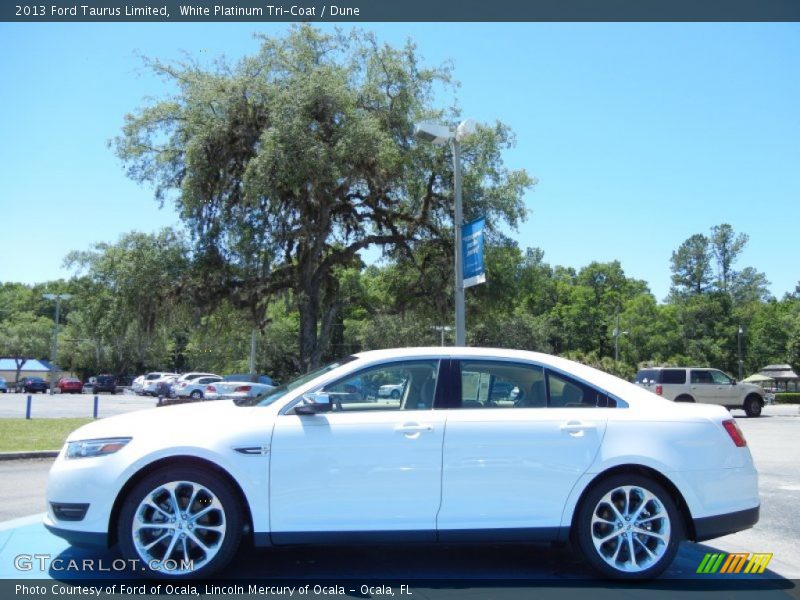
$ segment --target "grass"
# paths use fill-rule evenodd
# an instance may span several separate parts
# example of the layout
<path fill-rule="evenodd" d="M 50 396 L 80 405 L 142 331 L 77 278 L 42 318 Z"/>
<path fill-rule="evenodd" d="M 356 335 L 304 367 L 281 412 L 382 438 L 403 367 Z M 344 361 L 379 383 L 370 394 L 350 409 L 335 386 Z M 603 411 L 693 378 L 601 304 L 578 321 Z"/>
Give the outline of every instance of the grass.
<path fill-rule="evenodd" d="M 1 418 L 0 423 L 0 452 L 48 450 L 55 450 L 60 449 L 69 433 L 81 426 L 92 421 L 92 418 L 45 418 L 28 420 L 23 418 Z"/>

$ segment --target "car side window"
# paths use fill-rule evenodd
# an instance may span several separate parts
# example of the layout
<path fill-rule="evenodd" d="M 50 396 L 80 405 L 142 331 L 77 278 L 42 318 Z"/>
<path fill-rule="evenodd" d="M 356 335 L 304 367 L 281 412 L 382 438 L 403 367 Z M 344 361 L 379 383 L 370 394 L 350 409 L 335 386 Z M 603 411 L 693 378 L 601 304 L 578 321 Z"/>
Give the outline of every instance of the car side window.
<path fill-rule="evenodd" d="M 460 362 L 461 408 L 521 408 L 546 407 L 547 401 L 543 367 L 517 363 L 486 361 L 472 361 L 466 360 Z"/>
<path fill-rule="evenodd" d="M 322 391 L 330 394 L 334 412 L 405 410 L 417 410 L 432 409 L 436 392 L 439 368 L 439 362 L 435 360 L 420 360 L 388 363 L 372 367 L 327 385 Z"/>
<path fill-rule="evenodd" d="M 725 374 L 720 371 L 711 371 L 711 376 L 715 384 L 722 385 L 729 385 L 732 383 L 732 379 Z"/>
<path fill-rule="evenodd" d="M 713 384 L 714 382 L 712 376 L 710 372 L 706 370 L 691 370 L 691 384 Z"/>
<path fill-rule="evenodd" d="M 559 374 L 548 371 L 547 376 L 547 386 L 549 394 L 549 407 L 558 408 L 594 408 L 598 407 L 605 408 L 614 408 L 618 405 L 615 400 L 604 393 L 580 382 Z"/>

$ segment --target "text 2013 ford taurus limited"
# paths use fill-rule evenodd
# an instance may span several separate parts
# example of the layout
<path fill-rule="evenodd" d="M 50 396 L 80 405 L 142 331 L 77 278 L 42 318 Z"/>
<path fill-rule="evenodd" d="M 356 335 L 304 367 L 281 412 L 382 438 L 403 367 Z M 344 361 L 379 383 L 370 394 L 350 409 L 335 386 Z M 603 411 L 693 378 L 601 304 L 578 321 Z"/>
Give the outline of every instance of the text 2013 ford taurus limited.
<path fill-rule="evenodd" d="M 759 520 L 757 474 L 741 431 L 723 407 L 672 403 L 619 378 L 567 360 L 538 353 L 477 348 L 408 348 L 360 353 L 323 368 L 244 404 L 226 401 L 161 408 L 108 418 L 85 426 L 72 433 L 49 474 L 46 526 L 73 544 L 118 544 L 123 555 L 166 577 L 202 577 L 225 567 L 246 535 L 258 546 L 302 543 L 528 541 L 572 541 L 587 562 L 604 577 L 653 578 L 670 564 L 681 540 L 706 540 L 750 527 Z M 404 390 L 399 397 L 377 393 L 386 384 Z"/>

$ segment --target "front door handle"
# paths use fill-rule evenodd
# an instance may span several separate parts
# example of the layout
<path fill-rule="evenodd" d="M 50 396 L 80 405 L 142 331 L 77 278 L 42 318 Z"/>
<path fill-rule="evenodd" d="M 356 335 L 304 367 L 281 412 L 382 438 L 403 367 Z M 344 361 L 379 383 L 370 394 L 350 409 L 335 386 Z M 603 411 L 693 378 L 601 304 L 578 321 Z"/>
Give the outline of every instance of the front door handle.
<path fill-rule="evenodd" d="M 591 422 L 575 421 L 569 421 L 561 424 L 560 429 L 573 435 L 582 435 L 584 431 L 597 430 L 597 425 Z"/>
<path fill-rule="evenodd" d="M 426 431 L 432 431 L 433 427 L 428 424 L 407 423 L 407 424 L 398 425 L 393 429 L 397 432 L 406 433 L 418 433 Z"/>

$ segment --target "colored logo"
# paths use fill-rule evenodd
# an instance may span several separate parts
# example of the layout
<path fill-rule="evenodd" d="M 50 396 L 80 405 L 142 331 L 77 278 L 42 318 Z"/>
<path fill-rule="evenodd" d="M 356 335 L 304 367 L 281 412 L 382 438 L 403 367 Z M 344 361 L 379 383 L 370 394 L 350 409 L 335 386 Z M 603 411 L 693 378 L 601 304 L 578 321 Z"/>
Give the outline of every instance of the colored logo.
<path fill-rule="evenodd" d="M 759 574 L 764 572 L 773 556 L 773 553 L 707 553 L 698 567 L 696 572 L 702 574 L 738 574 L 742 573 L 747 574 Z"/>

